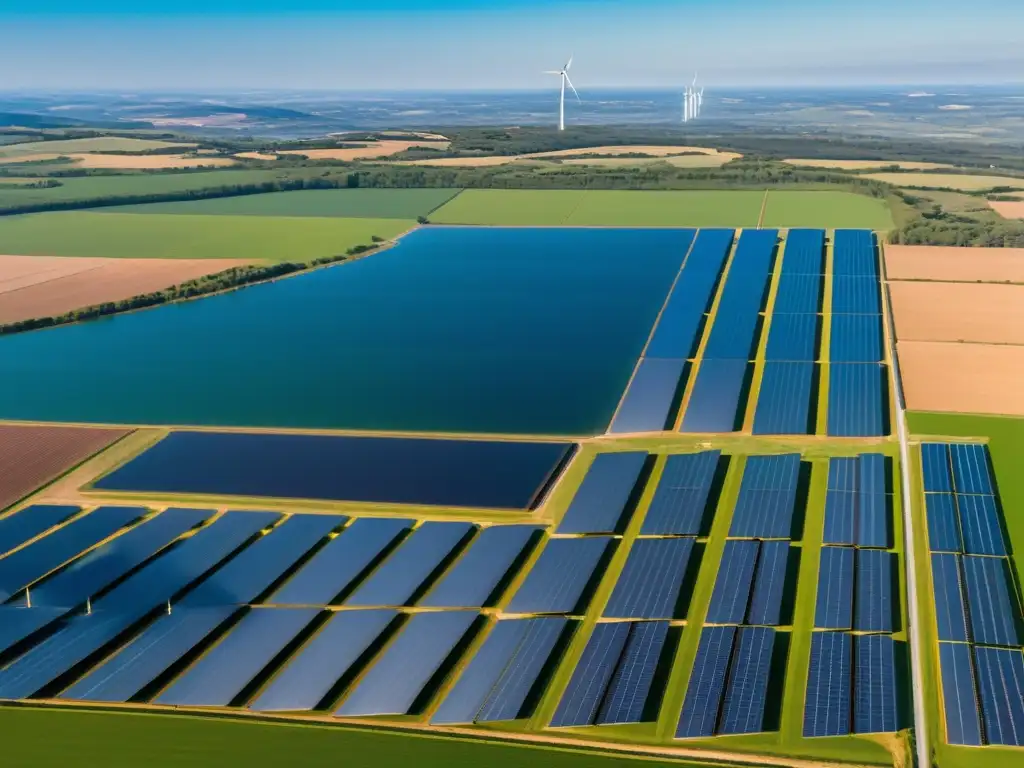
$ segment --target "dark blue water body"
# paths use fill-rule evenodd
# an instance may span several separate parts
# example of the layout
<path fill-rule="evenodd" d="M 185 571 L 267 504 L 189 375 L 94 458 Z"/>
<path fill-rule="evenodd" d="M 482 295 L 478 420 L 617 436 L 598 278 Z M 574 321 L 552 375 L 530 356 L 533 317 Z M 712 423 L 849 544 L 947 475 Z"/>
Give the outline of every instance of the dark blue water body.
<path fill-rule="evenodd" d="M 173 432 L 156 445 L 94 484 L 104 490 L 157 493 L 253 496 L 493 508 L 525 509 L 533 508 L 574 450 L 570 443 L 419 439 L 246 433 Z"/>
<path fill-rule="evenodd" d="M 107 423 L 245 426 L 583 435 L 604 432 L 684 256 L 689 230 L 480 228 L 428 227 L 406 236 L 397 247 L 368 258 L 213 297 L 85 323 L 0 338 L 0 418 Z"/>

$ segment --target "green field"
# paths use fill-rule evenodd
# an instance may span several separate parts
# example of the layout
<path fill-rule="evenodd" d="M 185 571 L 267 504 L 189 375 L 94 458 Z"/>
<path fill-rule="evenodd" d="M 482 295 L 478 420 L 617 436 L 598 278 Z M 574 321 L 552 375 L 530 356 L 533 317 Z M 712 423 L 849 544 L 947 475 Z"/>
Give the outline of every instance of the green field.
<path fill-rule="evenodd" d="M 106 210 L 117 213 L 219 215 L 340 217 L 413 219 L 427 215 L 451 199 L 459 191 L 454 189 L 402 189 L 369 188 L 363 189 L 306 190 L 189 201 L 122 206 Z"/>
<path fill-rule="evenodd" d="M 371 243 L 372 235 L 390 239 L 412 228 L 416 222 L 397 219 L 365 219 L 229 216 L 177 216 L 83 212 L 74 211 L 37 214 L 0 218 L 0 254 L 133 258 L 225 258 L 296 262 L 343 254 L 352 246 Z"/>
<path fill-rule="evenodd" d="M 762 226 L 767 227 L 865 228 L 876 230 L 889 230 L 895 226 L 888 206 L 885 201 L 863 195 L 839 191 L 809 191 L 771 190 L 768 194 Z"/>
<path fill-rule="evenodd" d="M 107 136 L 101 137 L 47 141 L 40 141 L 9 145 L 0 151 L 0 157 L 30 154 L 60 154 L 90 152 L 139 152 L 176 147 L 188 148 L 196 145 L 183 142 L 171 142 L 145 139 Z"/>
<path fill-rule="evenodd" d="M 210 718 L 18 708 L 0 709 L 0 731 L 4 732 L 3 765 L 19 768 L 79 765 L 109 768 L 206 768 L 277 768 L 293 765 L 303 768 L 477 768 L 514 768 L 532 763 L 551 768 L 612 768 L 625 764 L 645 768 L 710 768 L 704 764 L 686 761 L 632 758 L 627 755 L 547 747 L 506 744 L 488 741 L 347 728 L 277 724 Z"/>

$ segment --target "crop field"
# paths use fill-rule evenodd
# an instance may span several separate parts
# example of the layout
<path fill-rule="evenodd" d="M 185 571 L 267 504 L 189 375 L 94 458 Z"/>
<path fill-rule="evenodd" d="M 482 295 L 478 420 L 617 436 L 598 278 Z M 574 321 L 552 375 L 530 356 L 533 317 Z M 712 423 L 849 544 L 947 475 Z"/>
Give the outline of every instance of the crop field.
<path fill-rule="evenodd" d="M 885 261 L 888 280 L 957 282 L 976 283 L 1024 283 L 1024 248 L 976 248 L 923 246 L 887 245 L 885 249 Z"/>
<path fill-rule="evenodd" d="M 916 410 L 956 413 L 1008 415 L 1024 415 L 1024 390 L 1021 386 L 1021 372 L 1024 368 L 1024 346 L 944 342 L 900 341 L 897 346 L 908 408 Z"/>
<path fill-rule="evenodd" d="M 5 254 L 107 258 L 207 259 L 242 259 L 249 261 L 297 262 L 343 254 L 350 247 L 370 244 L 373 236 L 391 239 L 414 227 L 416 222 L 397 219 L 225 216 L 119 214 L 71 211 L 25 215 L 0 219 L 0 252 Z"/>
<path fill-rule="evenodd" d="M 1009 188 L 1024 189 L 1024 179 L 1011 177 L 961 174 L 881 172 L 866 174 L 866 178 L 874 179 L 900 187 L 915 188 L 945 188 L 957 190 L 977 191 L 1004 187 Z"/>
<path fill-rule="evenodd" d="M 1024 345 L 1024 285 L 901 281 L 889 283 L 898 341 L 950 341 Z"/>
<path fill-rule="evenodd" d="M 400 140 L 383 140 L 374 142 L 368 142 L 359 147 L 340 148 L 285 150 L 279 154 L 303 156 L 313 160 L 334 160 L 347 162 L 385 157 L 414 148 L 431 148 L 445 151 L 450 145 L 449 141 L 414 140 L 410 141 Z"/>
<path fill-rule="evenodd" d="M 905 171 L 920 170 L 933 170 L 951 168 L 951 165 L 939 163 L 904 161 L 872 160 L 840 160 L 818 159 L 787 159 L 782 162 L 797 166 L 857 171 L 862 170 L 879 170 L 895 166 Z"/>
<path fill-rule="evenodd" d="M 1001 216 L 1007 219 L 1024 219 L 1024 201 L 1019 202 L 1011 201 L 989 201 L 989 206 Z"/>
<path fill-rule="evenodd" d="M 237 161 L 227 158 L 175 155 L 124 155 L 93 153 L 74 153 L 67 155 L 74 163 L 75 167 L 84 168 L 122 169 L 127 170 L 157 170 L 181 168 L 219 167 L 238 165 Z"/>
<path fill-rule="evenodd" d="M 0 325 L 34 318 L 58 316 L 77 309 L 159 291 L 180 283 L 250 263 L 244 260 L 212 259 L 108 259 L 31 256 L 0 256 Z"/>
<path fill-rule="evenodd" d="M 185 149 L 196 145 L 187 143 L 133 138 L 111 137 L 95 137 L 78 139 L 30 142 L 4 146 L 0 150 L 0 156 L 9 156 L 30 154 L 64 154 L 98 152 L 140 152 L 160 149 L 179 148 Z"/>
<path fill-rule="evenodd" d="M 190 201 L 124 206 L 106 209 L 114 213 L 216 215 L 287 216 L 415 219 L 419 216 L 426 216 L 456 195 L 459 189 L 369 189 L 305 190 Z"/>
<path fill-rule="evenodd" d="M 779 227 L 863 228 L 877 230 L 889 230 L 894 226 L 890 211 L 885 201 L 861 195 L 834 191 L 803 191 L 769 190 L 761 226 Z"/>

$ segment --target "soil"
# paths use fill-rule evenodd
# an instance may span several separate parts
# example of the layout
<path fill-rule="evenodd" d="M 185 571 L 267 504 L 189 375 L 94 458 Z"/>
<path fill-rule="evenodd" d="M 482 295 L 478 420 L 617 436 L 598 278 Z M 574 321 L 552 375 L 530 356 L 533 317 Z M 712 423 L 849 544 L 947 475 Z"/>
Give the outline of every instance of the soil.
<path fill-rule="evenodd" d="M 1024 416 L 1024 388 L 1020 385 L 1024 377 L 1024 346 L 990 345 L 932 342 L 899 342 L 897 348 L 908 410 Z"/>
<path fill-rule="evenodd" d="M 1007 282 L 1024 283 L 1024 248 L 988 248 L 886 245 L 885 250 L 885 261 L 888 280 L 925 280 L 959 282 Z"/>
<path fill-rule="evenodd" d="M 897 341 L 942 341 L 1024 345 L 1024 285 L 928 282 L 893 282 L 890 286 Z"/>

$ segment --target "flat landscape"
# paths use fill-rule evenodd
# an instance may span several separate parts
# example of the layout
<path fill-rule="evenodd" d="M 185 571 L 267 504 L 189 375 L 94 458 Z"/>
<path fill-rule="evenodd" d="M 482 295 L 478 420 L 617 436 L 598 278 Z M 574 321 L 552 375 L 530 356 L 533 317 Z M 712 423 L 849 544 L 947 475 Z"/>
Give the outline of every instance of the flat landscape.
<path fill-rule="evenodd" d="M 865 174 L 866 178 L 878 180 L 900 187 L 917 188 L 947 188 L 957 190 L 977 191 L 1004 187 L 1009 188 L 1024 189 L 1024 179 L 1000 176 L 961 174 L 880 172 Z"/>
<path fill-rule="evenodd" d="M 1024 248 L 973 248 L 929 246 L 886 245 L 884 254 L 887 276 L 890 281 L 926 281 L 982 283 L 1024 283 Z"/>
<path fill-rule="evenodd" d="M 1009 219 L 1024 219 L 1024 201 L 1000 201 L 990 200 L 989 204 L 991 208 L 1003 217 Z"/>
<path fill-rule="evenodd" d="M 769 190 L 761 225 L 768 227 L 800 227 L 861 228 L 877 230 L 887 230 L 892 228 L 893 222 L 889 209 L 884 201 L 862 195 L 831 191 L 814 191 L 810 192 L 779 190 Z"/>
<path fill-rule="evenodd" d="M 1024 285 L 1012 285 L 905 281 L 889 283 L 898 341 L 935 341 L 970 342 L 1024 345 Z"/>
<path fill-rule="evenodd" d="M 58 155 L 68 155 L 74 153 L 103 152 L 140 152 L 178 148 L 187 149 L 197 145 L 187 142 L 171 142 L 159 140 L 125 137 L 102 136 L 89 138 L 26 142 L 4 146 L 0 145 L 0 157 L 15 157 L 21 155 L 33 155 L 42 153 Z"/>
<path fill-rule="evenodd" d="M 1024 390 L 1021 386 L 1021 375 L 1024 370 L 1024 347 L 1017 345 L 968 344 L 948 342 L 903 341 L 897 344 L 908 408 L 912 410 L 957 413 L 1024 416 Z"/>
<path fill-rule="evenodd" d="M 904 161 L 868 160 L 841 160 L 819 159 L 785 159 L 785 163 L 797 166 L 825 168 L 845 170 L 871 170 L 896 167 L 906 171 L 917 170 L 933 170 L 953 167 L 948 164 L 939 163 Z"/>

